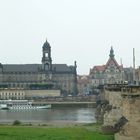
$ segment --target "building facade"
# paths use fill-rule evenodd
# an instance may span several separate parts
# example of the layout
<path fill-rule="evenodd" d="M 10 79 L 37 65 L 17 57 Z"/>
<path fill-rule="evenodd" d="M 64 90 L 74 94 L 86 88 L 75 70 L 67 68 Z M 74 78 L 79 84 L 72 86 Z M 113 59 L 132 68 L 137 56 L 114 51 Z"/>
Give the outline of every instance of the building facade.
<path fill-rule="evenodd" d="M 134 80 L 134 69 L 132 67 L 128 67 L 123 69 L 124 71 L 124 75 L 123 76 L 124 80 L 128 82 L 128 84 L 131 84 L 135 82 L 133 82 Z M 135 74 L 136 74 L 136 73 L 135 72 Z"/>
<path fill-rule="evenodd" d="M 140 85 L 140 67 L 138 67 L 135 71 L 135 80 L 137 85 Z"/>
<path fill-rule="evenodd" d="M 96 86 L 94 87 L 101 85 L 108 84 L 112 84 L 121 83 L 123 75 L 123 69 L 122 65 L 119 65 L 115 59 L 114 51 L 112 47 L 111 48 L 109 56 L 109 59 L 105 65 L 101 65 L 95 66 L 91 69 L 90 68 L 90 73 L 89 75 L 93 86 Z"/>
<path fill-rule="evenodd" d="M 0 62 L 0 88 L 10 88 L 33 89 L 41 89 L 39 88 L 48 89 L 56 89 L 61 90 L 61 93 L 64 94 L 69 94 L 76 95 L 77 93 L 77 83 L 76 76 L 77 78 L 76 66 L 76 61 L 73 66 L 69 66 L 66 64 L 52 64 L 51 49 L 51 47 L 47 40 L 46 41 L 43 45 L 42 50 L 42 63 L 38 64 L 1 64 Z"/>
<path fill-rule="evenodd" d="M 90 84 L 91 86 L 90 82 L 89 75 L 78 75 L 77 78 L 77 85 L 78 91 L 78 95 L 89 95 L 89 94 L 91 90 Z"/>

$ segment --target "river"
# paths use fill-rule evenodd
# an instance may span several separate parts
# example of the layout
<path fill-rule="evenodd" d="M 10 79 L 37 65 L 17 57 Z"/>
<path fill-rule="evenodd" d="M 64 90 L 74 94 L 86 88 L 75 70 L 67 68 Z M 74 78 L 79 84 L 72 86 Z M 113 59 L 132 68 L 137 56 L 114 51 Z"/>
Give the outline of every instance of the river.
<path fill-rule="evenodd" d="M 95 108 L 51 108 L 53 109 L 31 110 L 0 110 L 0 123 L 14 122 L 12 121 L 17 120 L 18 120 L 22 122 L 31 122 L 29 123 L 36 122 L 43 122 L 47 123 L 52 122 L 67 122 L 84 123 L 91 123 L 96 122 L 95 115 Z"/>

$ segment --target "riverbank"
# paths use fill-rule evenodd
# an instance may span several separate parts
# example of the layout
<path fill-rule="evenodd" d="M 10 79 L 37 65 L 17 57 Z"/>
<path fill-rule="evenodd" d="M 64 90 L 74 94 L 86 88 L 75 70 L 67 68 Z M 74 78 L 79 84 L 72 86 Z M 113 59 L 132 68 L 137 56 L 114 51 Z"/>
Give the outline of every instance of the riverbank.
<path fill-rule="evenodd" d="M 56 122 L 52 122 L 54 123 L 44 124 L 26 124 L 26 125 L 21 123 L 21 124 L 17 126 L 9 125 L 4 125 L 0 126 L 0 139 L 7 140 L 114 140 L 114 136 L 112 135 L 106 135 L 102 134 L 101 129 L 101 125 L 99 124 L 88 124 L 76 123 Z"/>
<path fill-rule="evenodd" d="M 20 121 L 16 120 L 12 122 L 0 122 L 0 126 L 13 126 L 13 123 L 16 121 L 18 121 L 20 125 L 18 126 L 26 126 L 39 127 L 37 126 L 42 127 L 40 126 L 45 127 L 45 126 L 48 127 L 57 127 L 55 128 L 59 127 L 57 128 L 70 127 L 80 126 L 78 127 L 84 126 L 88 126 L 89 124 L 89 126 L 93 124 L 97 124 L 95 123 L 81 123 L 73 121 L 52 121 L 48 122 L 42 121 L 44 122 L 39 121 L 25 122 Z"/>

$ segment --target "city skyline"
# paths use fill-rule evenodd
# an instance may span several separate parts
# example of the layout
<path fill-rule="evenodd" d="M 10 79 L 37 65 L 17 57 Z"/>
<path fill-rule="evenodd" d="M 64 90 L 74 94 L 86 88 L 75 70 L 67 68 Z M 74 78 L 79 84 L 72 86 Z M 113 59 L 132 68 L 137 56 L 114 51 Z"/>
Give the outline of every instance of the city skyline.
<path fill-rule="evenodd" d="M 89 69 L 96 65 L 105 65 L 109 57 L 109 52 L 112 45 L 114 48 L 115 58 L 120 65 L 120 61 L 121 57 L 124 67 L 128 67 L 133 66 L 133 48 L 135 48 L 136 60 L 136 67 L 140 66 L 140 59 L 139 55 L 140 51 L 140 44 L 139 40 L 140 30 L 139 24 L 140 24 L 139 10 L 140 2 L 137 0 L 123 0 L 114 1 L 108 0 L 105 1 L 101 0 L 97 1 L 91 0 L 84 0 L 80 1 L 68 0 L 67 1 L 61 0 L 59 2 L 56 0 L 51 1 L 47 0 L 43 0 L 39 1 L 35 0 L 26 1 L 28 0 L 20 1 L 16 0 L 10 1 L 6 0 L 4 1 L 0 1 L 0 15 L 1 19 L 0 26 L 0 50 L 0 63 L 5 64 L 20 64 L 37 63 L 41 63 L 42 53 L 42 47 L 47 37 L 47 39 L 51 46 L 52 52 L 52 63 L 64 64 L 73 65 L 75 60 L 77 61 L 77 70 L 78 74 L 89 74 Z"/>

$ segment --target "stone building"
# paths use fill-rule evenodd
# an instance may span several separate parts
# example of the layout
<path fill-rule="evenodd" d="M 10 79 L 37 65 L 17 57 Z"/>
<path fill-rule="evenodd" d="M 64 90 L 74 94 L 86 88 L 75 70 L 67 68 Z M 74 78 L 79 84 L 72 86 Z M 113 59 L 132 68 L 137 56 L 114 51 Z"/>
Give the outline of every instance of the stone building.
<path fill-rule="evenodd" d="M 135 71 L 135 80 L 137 85 L 140 85 L 140 65 Z"/>
<path fill-rule="evenodd" d="M 8 99 L 12 99 L 21 100 L 25 99 L 25 90 L 21 89 L 4 89 L 2 90 L 1 88 L 0 93 L 0 99 L 4 99 L 4 100 Z"/>
<path fill-rule="evenodd" d="M 77 82 L 78 94 L 81 95 L 88 95 L 90 93 L 91 89 L 90 84 L 91 86 L 89 76 L 87 75 L 78 75 L 77 78 Z"/>
<path fill-rule="evenodd" d="M 60 90 L 39 90 L 35 89 L 37 90 L 23 89 L 19 88 L 18 90 L 18 88 L 14 89 L 16 88 L 12 89 L 11 88 L 9 89 L 0 89 L 0 99 L 5 100 L 10 100 L 8 99 L 17 100 L 32 99 L 36 99 L 50 97 L 59 97 L 60 95 Z"/>
<path fill-rule="evenodd" d="M 121 83 L 122 79 L 123 71 L 123 67 L 117 63 L 117 61 L 115 59 L 114 51 L 112 47 L 111 48 L 109 58 L 109 59 L 105 65 L 101 65 L 95 66 L 91 69 L 90 68 L 90 73 L 89 75 L 91 79 L 92 83 L 92 85 L 96 86 L 95 87 L 99 85 L 108 84 L 110 84 Z"/>
<path fill-rule="evenodd" d="M 123 78 L 126 79 L 124 80 L 128 82 L 128 84 L 129 84 L 133 83 L 134 79 L 134 69 L 131 67 L 126 68 L 122 69 L 124 70 L 124 73 Z"/>
<path fill-rule="evenodd" d="M 127 68 L 124 68 L 124 74 L 123 79 L 124 77 L 125 81 L 127 81 L 129 85 L 134 85 L 132 84 L 139 85 L 140 85 L 140 67 L 139 67 L 135 69 L 131 67 Z"/>
<path fill-rule="evenodd" d="M 36 89 L 40 88 L 47 89 L 57 89 L 61 90 L 61 93 L 64 94 L 69 94 L 76 95 L 77 93 L 77 83 L 76 76 L 77 78 L 76 65 L 76 61 L 73 66 L 69 66 L 66 64 L 52 64 L 51 49 L 51 47 L 47 40 L 46 41 L 43 45 L 42 50 L 42 63 L 38 64 L 1 64 L 0 62 L 0 87 L 1 89 L 6 88 L 11 88 Z"/>

